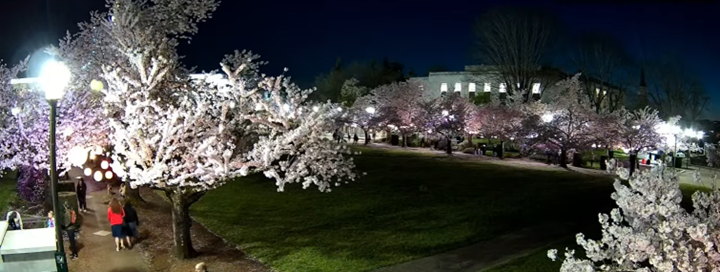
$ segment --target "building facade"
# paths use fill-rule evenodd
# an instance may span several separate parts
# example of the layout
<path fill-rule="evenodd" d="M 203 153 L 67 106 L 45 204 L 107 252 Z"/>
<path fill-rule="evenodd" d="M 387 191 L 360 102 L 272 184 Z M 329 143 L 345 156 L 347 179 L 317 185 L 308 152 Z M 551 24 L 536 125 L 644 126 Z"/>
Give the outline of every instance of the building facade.
<path fill-rule="evenodd" d="M 430 72 L 427 77 L 415 77 L 410 79 L 417 82 L 423 86 L 424 95 L 429 99 L 437 98 L 448 93 L 460 93 L 461 96 L 471 99 L 482 93 L 499 93 L 501 96 L 509 90 L 508 86 L 499 80 L 499 73 L 496 67 L 487 65 L 469 65 L 462 71 Z M 583 77 L 585 92 L 598 104 L 602 107 L 609 107 L 616 103 L 620 103 L 624 106 L 625 101 L 623 93 L 619 87 L 605 83 L 590 77 Z M 553 68 L 541 68 L 543 77 L 532 83 L 528 87 L 531 94 L 538 99 L 542 99 L 542 94 L 548 91 L 557 90 L 555 84 L 561 80 L 574 75 L 569 74 Z"/>

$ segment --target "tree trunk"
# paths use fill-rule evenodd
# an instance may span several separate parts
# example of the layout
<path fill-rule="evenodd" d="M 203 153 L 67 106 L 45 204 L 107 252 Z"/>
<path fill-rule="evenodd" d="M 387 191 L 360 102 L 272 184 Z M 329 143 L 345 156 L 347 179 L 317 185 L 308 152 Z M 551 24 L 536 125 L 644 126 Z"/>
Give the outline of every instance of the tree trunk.
<path fill-rule="evenodd" d="M 366 129 L 362 130 L 364 131 L 365 139 L 364 145 L 368 145 L 370 141 L 369 134 L 368 135 L 368 130 Z"/>
<path fill-rule="evenodd" d="M 632 176 L 635 171 L 637 164 L 637 154 L 634 152 L 632 152 L 629 156 L 630 163 L 629 172 L 629 176 Z"/>
<path fill-rule="evenodd" d="M 189 207 L 200 199 L 205 192 L 190 192 L 178 188 L 174 188 L 165 191 L 166 195 L 170 200 L 172 204 L 172 224 L 174 245 L 173 254 L 177 260 L 187 259 L 196 256 L 196 252 L 192 246 L 191 231 L 192 220 L 189 214 Z"/>
<path fill-rule="evenodd" d="M 504 153 L 505 141 L 503 141 L 501 140 L 499 145 L 498 152 L 498 156 L 500 159 L 504 159 Z"/>
<path fill-rule="evenodd" d="M 401 134 L 402 146 L 403 148 L 407 147 L 407 136 L 405 134 Z"/>
<path fill-rule="evenodd" d="M 447 142 L 446 153 L 448 154 L 452 154 L 452 146 L 451 139 L 450 137 L 446 137 Z"/>
<path fill-rule="evenodd" d="M 132 189 L 131 186 L 126 186 L 125 193 L 125 201 L 129 202 L 134 206 L 142 206 L 146 203 L 144 199 L 142 198 L 140 194 L 139 187 L 135 189 Z"/>
<path fill-rule="evenodd" d="M 567 152 L 566 148 L 562 147 L 561 150 L 561 152 L 559 160 L 560 166 L 564 168 L 567 168 Z"/>

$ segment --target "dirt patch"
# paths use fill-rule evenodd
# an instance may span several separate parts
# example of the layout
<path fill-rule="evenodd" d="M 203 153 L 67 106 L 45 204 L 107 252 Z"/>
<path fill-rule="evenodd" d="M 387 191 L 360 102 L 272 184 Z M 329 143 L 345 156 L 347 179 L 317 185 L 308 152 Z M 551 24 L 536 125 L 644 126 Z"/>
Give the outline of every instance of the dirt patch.
<path fill-rule="evenodd" d="M 194 266 L 200 262 L 205 262 L 208 266 L 210 271 L 232 271 L 255 272 L 266 272 L 273 271 L 261 263 L 247 256 L 233 245 L 227 243 L 197 222 L 193 222 L 191 230 L 194 248 L 200 254 L 196 258 L 182 261 L 175 260 L 171 254 L 173 244 L 170 205 L 164 198 L 148 188 L 142 188 L 140 194 L 148 203 L 143 207 L 136 207 L 141 223 L 140 229 L 141 237 L 137 245 L 145 259 L 154 271 L 194 271 Z"/>

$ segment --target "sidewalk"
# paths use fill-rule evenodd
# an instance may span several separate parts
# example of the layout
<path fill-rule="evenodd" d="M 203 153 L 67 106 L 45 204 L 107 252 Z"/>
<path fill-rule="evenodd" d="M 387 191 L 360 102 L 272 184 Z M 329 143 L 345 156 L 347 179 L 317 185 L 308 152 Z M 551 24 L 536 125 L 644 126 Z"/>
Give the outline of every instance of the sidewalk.
<path fill-rule="evenodd" d="M 113 239 L 110 233 L 110 227 L 107 217 L 107 205 L 103 203 L 106 193 L 103 189 L 88 194 L 87 204 L 89 211 L 83 214 L 83 225 L 77 239 L 79 252 L 78 251 L 79 258 L 75 260 L 69 260 L 69 271 L 76 272 L 148 272 L 150 271 L 137 249 L 116 251 Z M 69 242 L 65 240 L 66 254 L 70 257 Z"/>
<path fill-rule="evenodd" d="M 483 242 L 447 252 L 397 265 L 379 269 L 374 272 L 476 272 L 528 254 L 574 234 L 572 225 L 557 224 L 543 225 L 525 229 Z"/>

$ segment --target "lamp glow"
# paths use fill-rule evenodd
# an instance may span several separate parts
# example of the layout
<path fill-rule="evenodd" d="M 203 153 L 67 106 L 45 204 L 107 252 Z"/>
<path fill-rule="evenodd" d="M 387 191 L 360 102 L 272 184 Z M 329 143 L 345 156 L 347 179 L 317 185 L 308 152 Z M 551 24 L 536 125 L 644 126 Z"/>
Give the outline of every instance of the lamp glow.
<path fill-rule="evenodd" d="M 288 112 L 290 111 L 290 105 L 286 104 L 285 103 L 282 107 L 283 111 Z"/>
<path fill-rule="evenodd" d="M 103 179 L 103 175 L 101 171 L 96 171 L 93 175 L 93 179 L 98 182 L 99 182 Z"/>
<path fill-rule="evenodd" d="M 376 111 L 377 110 L 373 107 L 367 107 L 365 110 L 366 112 L 370 114 L 374 114 Z"/>
<path fill-rule="evenodd" d="M 448 116 L 449 114 L 450 113 L 446 110 L 444 110 L 441 112 L 443 116 Z"/>
<path fill-rule="evenodd" d="M 44 92 L 47 100 L 59 100 L 63 95 L 66 87 L 70 81 L 71 77 L 71 73 L 68 67 L 61 62 L 54 60 L 49 60 L 43 66 L 40 74 L 39 81 L 40 86 Z"/>
<path fill-rule="evenodd" d="M 68 151 L 68 158 L 71 164 L 78 167 L 82 167 L 86 162 L 88 158 L 88 151 L 82 147 L 80 146 L 75 146 Z"/>
<path fill-rule="evenodd" d="M 109 180 L 113 178 L 114 174 L 113 176 L 113 172 L 109 171 L 107 172 L 105 172 L 105 178 Z"/>
<path fill-rule="evenodd" d="M 104 170 L 108 169 L 109 165 L 108 161 L 103 160 L 101 163 L 101 168 Z"/>
<path fill-rule="evenodd" d="M 20 112 L 20 108 L 15 107 L 11 109 L 11 114 L 15 116 L 19 114 Z"/>
<path fill-rule="evenodd" d="M 312 112 L 316 112 L 320 109 L 319 108 L 318 106 L 313 106 L 312 110 L 314 111 Z"/>
<path fill-rule="evenodd" d="M 83 172 L 85 176 L 91 176 L 92 174 L 92 169 L 88 168 L 85 168 Z"/>
<path fill-rule="evenodd" d="M 541 117 L 543 122 L 548 123 L 553 121 L 554 117 L 554 115 L 550 113 L 547 113 L 545 114 Z"/>
<path fill-rule="evenodd" d="M 104 85 L 103 85 L 102 81 L 94 79 L 93 79 L 90 84 L 90 86 L 91 90 L 95 91 L 99 91 L 103 89 L 104 89 Z"/>

